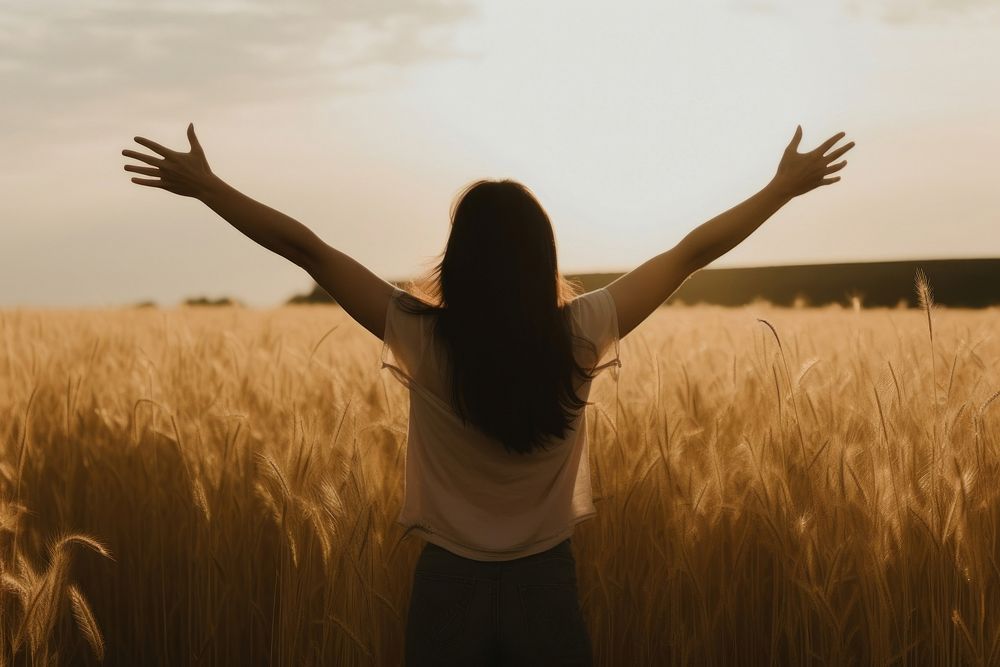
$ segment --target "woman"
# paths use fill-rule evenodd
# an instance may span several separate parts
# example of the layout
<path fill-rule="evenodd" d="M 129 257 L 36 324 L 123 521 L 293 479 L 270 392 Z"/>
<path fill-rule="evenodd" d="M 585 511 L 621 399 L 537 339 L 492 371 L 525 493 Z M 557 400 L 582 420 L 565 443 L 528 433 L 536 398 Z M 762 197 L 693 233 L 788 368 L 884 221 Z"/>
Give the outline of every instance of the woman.
<path fill-rule="evenodd" d="M 122 154 L 146 164 L 123 167 L 148 178 L 132 177 L 134 183 L 199 199 L 247 236 L 305 269 L 359 324 L 383 341 L 382 365 L 409 389 L 411 404 L 406 456 L 404 502 L 397 522 L 426 541 L 416 567 L 406 630 L 406 664 L 591 664 L 591 647 L 579 603 L 570 537 L 576 524 L 593 516 L 584 410 L 593 378 L 602 369 L 619 367 L 618 343 L 696 271 L 732 249 L 792 198 L 836 181 L 847 160 L 833 163 L 855 144 L 832 149 L 845 135 L 838 133 L 810 152 L 798 153 L 802 130 L 798 126 L 770 182 L 755 195 L 693 230 L 676 245 L 600 289 L 576 297 L 558 271 L 553 230 L 546 213 L 528 189 L 515 181 L 477 181 L 463 191 L 453 211 L 449 238 L 440 263 L 413 294 L 400 290 L 326 243 L 299 222 L 238 192 L 212 172 L 192 125 L 188 125 L 189 151 L 177 152 L 140 136 L 134 139 L 156 155 L 124 150 Z"/>

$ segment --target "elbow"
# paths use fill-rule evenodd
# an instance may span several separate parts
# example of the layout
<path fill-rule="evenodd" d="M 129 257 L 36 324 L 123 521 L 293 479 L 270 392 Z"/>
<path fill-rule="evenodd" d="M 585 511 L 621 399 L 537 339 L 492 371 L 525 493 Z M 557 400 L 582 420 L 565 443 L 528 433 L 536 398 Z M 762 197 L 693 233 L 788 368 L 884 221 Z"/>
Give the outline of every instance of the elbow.
<path fill-rule="evenodd" d="M 693 252 L 682 253 L 682 259 L 685 269 L 685 273 L 689 276 L 699 271 L 712 261 L 712 258 L 703 253 Z"/>
<path fill-rule="evenodd" d="M 309 272 L 312 265 L 310 257 L 300 249 L 292 246 L 281 248 L 279 254 L 289 261 Z"/>
<path fill-rule="evenodd" d="M 693 274 L 708 264 L 713 259 L 702 249 L 695 248 L 686 237 L 674 247 L 670 252 L 677 258 L 676 261 L 683 267 L 683 271 L 688 275 Z"/>
<path fill-rule="evenodd" d="M 285 258 L 308 272 L 312 273 L 313 268 L 319 264 L 323 255 L 321 247 L 321 242 L 313 243 L 309 245 L 299 244 L 288 242 L 285 245 L 281 253 Z"/>

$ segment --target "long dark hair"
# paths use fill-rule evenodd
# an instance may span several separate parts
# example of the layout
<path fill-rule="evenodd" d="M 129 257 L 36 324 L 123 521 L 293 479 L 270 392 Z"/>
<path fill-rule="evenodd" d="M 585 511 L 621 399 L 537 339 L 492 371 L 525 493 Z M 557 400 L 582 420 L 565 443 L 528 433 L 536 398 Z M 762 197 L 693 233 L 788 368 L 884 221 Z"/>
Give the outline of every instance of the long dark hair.
<path fill-rule="evenodd" d="M 427 276 L 413 284 L 414 292 L 424 301 L 408 300 L 405 310 L 417 314 L 437 314 L 434 331 L 447 353 L 446 363 L 451 383 L 451 403 L 461 420 L 502 442 L 507 451 L 525 454 L 547 446 L 551 437 L 563 438 L 586 401 L 577 395 L 575 379 L 593 379 L 593 371 L 579 366 L 573 351 L 574 338 L 593 349 L 593 344 L 571 333 L 566 304 L 580 292 L 578 288 L 558 272 L 554 233 L 548 216 L 529 188 L 513 180 L 482 180 L 474 181 L 461 192 L 451 210 L 451 230 L 442 258 Z"/>

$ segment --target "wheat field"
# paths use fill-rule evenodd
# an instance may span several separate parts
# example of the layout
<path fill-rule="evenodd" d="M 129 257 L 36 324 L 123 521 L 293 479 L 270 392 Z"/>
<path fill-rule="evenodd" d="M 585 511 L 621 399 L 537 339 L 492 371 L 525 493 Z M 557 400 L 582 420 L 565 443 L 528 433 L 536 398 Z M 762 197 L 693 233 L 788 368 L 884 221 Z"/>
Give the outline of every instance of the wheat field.
<path fill-rule="evenodd" d="M 579 525 L 573 538 L 583 610 L 599 665 L 1000 665 L 1000 399 L 1000 308 L 976 311 L 937 307 L 921 309 L 779 308 L 760 302 L 736 309 L 675 305 L 660 309 L 622 342 L 620 381 L 604 373 L 594 383 L 588 418 L 597 517 Z M 407 408 L 406 391 L 378 366 L 381 343 L 334 306 L 288 306 L 270 310 L 211 308 L 1 311 L 0 324 L 0 665 L 94 664 L 137 665 L 400 665 L 411 576 L 422 544 L 393 522 L 400 506 Z"/>

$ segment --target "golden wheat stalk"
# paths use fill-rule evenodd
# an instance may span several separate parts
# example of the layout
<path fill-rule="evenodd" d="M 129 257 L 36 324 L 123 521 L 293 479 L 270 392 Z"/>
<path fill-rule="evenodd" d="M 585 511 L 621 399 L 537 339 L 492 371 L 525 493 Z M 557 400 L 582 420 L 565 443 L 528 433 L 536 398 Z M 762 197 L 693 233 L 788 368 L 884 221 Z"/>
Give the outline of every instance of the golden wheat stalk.
<path fill-rule="evenodd" d="M 932 375 L 931 379 L 932 383 L 932 390 L 935 408 L 937 408 L 938 403 L 936 377 L 936 364 L 934 352 L 934 344 L 933 327 L 931 313 L 934 303 L 932 291 L 925 275 L 921 269 L 917 269 L 915 280 L 916 289 L 920 306 L 926 313 L 931 353 Z"/>
<path fill-rule="evenodd" d="M 93 651 L 98 661 L 103 661 L 105 649 L 103 637 L 95 618 L 85 598 L 75 585 L 69 585 L 68 590 L 74 618 L 78 627 Z"/>

